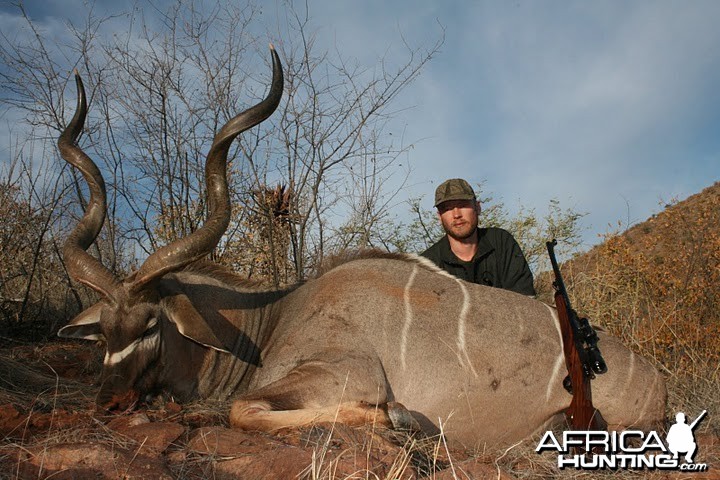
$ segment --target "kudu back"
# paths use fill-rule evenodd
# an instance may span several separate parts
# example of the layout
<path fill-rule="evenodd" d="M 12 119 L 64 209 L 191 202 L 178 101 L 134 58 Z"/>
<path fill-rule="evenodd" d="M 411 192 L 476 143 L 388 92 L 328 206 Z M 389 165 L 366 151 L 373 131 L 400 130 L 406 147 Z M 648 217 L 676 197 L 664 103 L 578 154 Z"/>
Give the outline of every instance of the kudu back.
<path fill-rule="evenodd" d="M 283 81 L 279 59 L 273 48 L 273 81 L 267 99 L 232 119 L 215 138 L 206 163 L 209 215 L 202 229 L 155 252 L 129 277 L 121 281 L 86 252 L 100 231 L 105 216 L 105 187 L 96 165 L 76 145 L 87 107 L 79 76 L 77 113 L 57 142 L 63 157 L 82 172 L 92 195 L 84 216 L 70 235 L 63 250 L 72 277 L 99 292 L 104 298 L 74 319 L 58 335 L 106 341 L 107 350 L 97 402 L 101 408 L 124 409 L 145 396 L 165 392 L 182 401 L 200 398 L 235 399 L 230 414 L 231 425 L 250 430 L 268 430 L 323 421 L 419 428 L 428 433 L 440 433 L 467 446 L 502 445 L 527 437 L 563 411 L 572 399 L 561 385 L 566 372 L 556 310 L 538 301 L 509 291 L 468 283 L 448 275 L 421 257 L 365 252 L 300 285 L 280 290 L 261 289 L 218 265 L 202 260 L 217 244 L 229 223 L 230 208 L 225 171 L 229 145 L 239 133 L 265 120 L 279 104 Z M 600 333 L 600 345 L 610 370 L 593 381 L 593 401 L 611 427 L 651 428 L 664 420 L 666 392 L 663 377 L 648 361 L 634 354 L 614 338 Z"/>

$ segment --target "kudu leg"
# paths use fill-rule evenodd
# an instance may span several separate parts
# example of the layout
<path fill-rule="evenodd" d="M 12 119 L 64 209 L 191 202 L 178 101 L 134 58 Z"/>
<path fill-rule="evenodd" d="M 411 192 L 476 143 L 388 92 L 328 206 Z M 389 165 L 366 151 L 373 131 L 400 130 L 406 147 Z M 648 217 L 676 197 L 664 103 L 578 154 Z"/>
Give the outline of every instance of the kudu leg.
<path fill-rule="evenodd" d="M 295 409 L 291 410 L 272 410 L 269 402 L 258 400 L 252 401 L 238 400 L 232 406 L 230 416 L 230 422 L 233 427 L 245 430 L 260 431 L 273 431 L 281 428 L 296 427 L 318 423 L 341 423 L 353 426 L 369 425 L 371 424 L 391 428 L 392 424 L 385 407 L 381 405 L 373 405 L 361 402 L 347 402 L 334 406 Z"/>
<path fill-rule="evenodd" d="M 295 369 L 286 376 L 264 387 L 241 396 L 232 405 L 230 413 L 230 422 L 233 427 L 248 430 L 270 431 L 288 427 L 294 427 L 323 422 L 337 422 L 355 426 L 372 424 L 390 428 L 399 426 L 394 424 L 393 419 L 404 418 L 402 405 L 392 402 L 388 405 L 388 392 L 384 376 L 377 378 L 367 372 L 353 371 L 336 364 L 321 364 L 317 362 L 311 362 Z M 343 372 L 341 379 L 338 372 Z"/>

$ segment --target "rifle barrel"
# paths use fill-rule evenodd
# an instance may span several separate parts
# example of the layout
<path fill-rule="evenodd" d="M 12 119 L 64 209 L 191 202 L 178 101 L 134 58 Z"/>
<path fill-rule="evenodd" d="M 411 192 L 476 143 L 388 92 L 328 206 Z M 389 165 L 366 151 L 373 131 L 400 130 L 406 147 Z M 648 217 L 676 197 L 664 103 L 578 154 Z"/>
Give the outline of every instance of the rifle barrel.
<path fill-rule="evenodd" d="M 707 410 L 703 410 L 693 422 L 694 423 L 690 424 L 690 428 L 692 431 L 699 422 L 700 422 L 707 412 Z"/>

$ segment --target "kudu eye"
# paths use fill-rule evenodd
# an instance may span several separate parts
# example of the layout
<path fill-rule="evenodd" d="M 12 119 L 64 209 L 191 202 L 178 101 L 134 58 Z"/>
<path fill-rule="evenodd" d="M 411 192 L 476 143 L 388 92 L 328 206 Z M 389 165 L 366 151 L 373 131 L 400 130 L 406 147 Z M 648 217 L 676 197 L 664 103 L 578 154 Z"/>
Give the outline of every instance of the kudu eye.
<path fill-rule="evenodd" d="M 152 329 L 157 326 L 158 322 L 158 321 L 157 317 L 152 317 L 148 322 L 146 327 L 146 331 Z"/>
<path fill-rule="evenodd" d="M 158 329 L 158 325 L 159 325 L 157 317 L 152 317 L 148 322 L 143 333 L 143 337 L 147 337 L 157 333 Z"/>

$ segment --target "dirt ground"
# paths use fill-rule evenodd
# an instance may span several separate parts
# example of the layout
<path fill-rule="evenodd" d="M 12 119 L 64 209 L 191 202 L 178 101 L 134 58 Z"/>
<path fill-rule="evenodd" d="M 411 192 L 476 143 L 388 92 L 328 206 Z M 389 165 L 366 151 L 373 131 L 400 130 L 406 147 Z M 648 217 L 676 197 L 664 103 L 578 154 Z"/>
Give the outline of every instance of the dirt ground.
<path fill-rule="evenodd" d="M 102 352 L 101 348 L 86 343 L 52 342 L 41 346 L 17 345 L 0 349 L 0 479 L 147 479 L 271 479 L 298 478 L 321 479 L 471 479 L 554 478 L 558 475 L 572 479 L 572 473 L 558 472 L 552 461 L 533 453 L 537 441 L 530 440 L 503 452 L 469 452 L 448 448 L 441 439 L 417 439 L 406 434 L 377 428 L 352 428 L 337 424 L 322 424 L 300 429 L 281 430 L 272 434 L 242 432 L 227 427 L 227 404 L 199 403 L 180 405 L 169 399 L 161 399 L 132 412 L 110 416 L 95 413 L 94 399 Z M 709 472 L 690 476 L 650 474 L 648 478 L 685 478 L 700 479 L 719 478 L 720 464 L 715 464 Z M 701 440 L 704 453 L 719 458 L 720 443 L 715 435 Z"/>
<path fill-rule="evenodd" d="M 399 478 L 483 478 L 488 475 L 512 478 L 481 457 L 442 448 L 442 443 L 428 439 L 416 440 L 407 435 L 378 428 L 352 428 L 342 425 L 322 424 L 307 428 L 282 430 L 271 434 L 242 432 L 228 428 L 226 419 L 227 405 L 202 403 L 180 405 L 167 398 L 125 414 L 109 416 L 95 412 L 94 398 L 101 361 L 101 349 L 86 343 L 54 342 L 39 346 L 23 345 L 0 349 L 0 478 L 19 479 L 134 478 L 233 478 Z"/>

